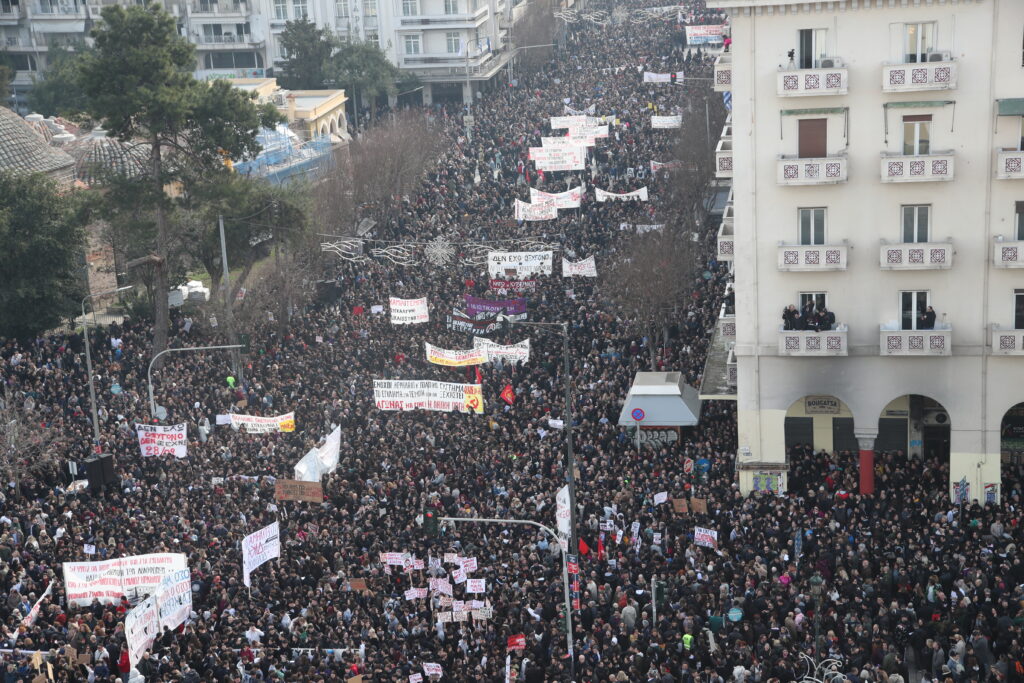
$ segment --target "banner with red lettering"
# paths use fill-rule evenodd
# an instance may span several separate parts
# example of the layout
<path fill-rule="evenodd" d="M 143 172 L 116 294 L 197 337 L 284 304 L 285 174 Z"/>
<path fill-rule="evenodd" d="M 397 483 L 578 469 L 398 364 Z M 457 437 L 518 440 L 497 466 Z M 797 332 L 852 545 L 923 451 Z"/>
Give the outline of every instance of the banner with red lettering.
<path fill-rule="evenodd" d="M 127 596 L 132 603 L 155 590 L 161 583 L 164 577 L 175 572 L 188 569 L 186 555 L 178 553 L 155 553 L 94 562 L 63 562 L 63 569 L 66 601 L 71 606 L 89 606 L 95 598 L 102 604 L 117 604 L 122 596 Z"/>
<path fill-rule="evenodd" d="M 184 423 L 176 425 L 151 425 L 135 424 L 142 457 L 165 455 L 172 455 L 179 459 L 187 457 L 187 425 Z"/>

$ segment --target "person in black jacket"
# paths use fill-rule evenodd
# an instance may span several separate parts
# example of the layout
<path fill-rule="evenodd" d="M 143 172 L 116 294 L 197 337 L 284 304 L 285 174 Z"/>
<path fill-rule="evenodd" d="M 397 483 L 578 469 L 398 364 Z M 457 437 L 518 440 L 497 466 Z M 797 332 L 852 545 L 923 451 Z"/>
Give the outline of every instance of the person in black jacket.
<path fill-rule="evenodd" d="M 817 326 L 819 331 L 827 331 L 832 330 L 836 322 L 835 315 L 824 306 L 819 309 L 817 316 Z"/>
<path fill-rule="evenodd" d="M 936 318 L 936 314 L 934 310 L 931 306 L 928 306 L 926 310 L 919 317 L 919 323 L 918 328 L 922 330 L 930 330 L 934 329 Z"/>

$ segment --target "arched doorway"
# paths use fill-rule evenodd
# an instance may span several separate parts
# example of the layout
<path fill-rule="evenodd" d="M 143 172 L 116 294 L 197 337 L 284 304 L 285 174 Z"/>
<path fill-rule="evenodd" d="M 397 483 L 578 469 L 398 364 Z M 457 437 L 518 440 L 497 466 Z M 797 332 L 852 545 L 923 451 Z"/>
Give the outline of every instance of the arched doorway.
<path fill-rule="evenodd" d="M 1021 491 L 1024 484 L 1024 401 L 1013 406 L 1005 412 L 1001 420 L 1000 431 L 1001 478 L 1003 491 L 990 490 L 996 484 L 985 484 L 984 500 L 999 499 L 1000 494 L 1005 493 L 1011 496 L 1013 491 Z"/>
<path fill-rule="evenodd" d="M 879 429 L 874 448 L 878 452 L 901 452 L 905 455 L 929 461 L 947 462 L 950 454 L 951 417 L 943 405 L 930 397 L 914 394 L 907 394 L 894 399 L 884 407 L 879 417 Z"/>
<path fill-rule="evenodd" d="M 829 395 L 807 395 L 796 400 L 789 407 L 785 415 L 784 435 L 789 467 L 789 490 L 802 493 L 825 485 L 830 491 L 841 490 L 855 490 L 858 473 L 858 444 L 854 434 L 854 416 L 845 403 L 839 398 Z"/>

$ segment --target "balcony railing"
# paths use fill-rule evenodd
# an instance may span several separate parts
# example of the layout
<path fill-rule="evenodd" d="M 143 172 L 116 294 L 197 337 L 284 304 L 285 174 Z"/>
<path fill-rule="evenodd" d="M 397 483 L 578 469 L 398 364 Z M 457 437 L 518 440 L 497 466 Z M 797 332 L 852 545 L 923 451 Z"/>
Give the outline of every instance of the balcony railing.
<path fill-rule="evenodd" d="M 847 182 L 848 160 L 845 155 L 837 155 L 824 158 L 811 158 L 779 157 L 777 165 L 777 181 L 779 185 L 820 185 Z"/>
<path fill-rule="evenodd" d="M 723 179 L 733 177 L 733 161 L 732 140 L 723 138 L 719 140 L 715 150 L 716 164 L 716 177 Z"/>
<path fill-rule="evenodd" d="M 835 95 L 846 95 L 848 91 L 848 69 L 839 65 L 839 59 L 824 60 L 824 62 L 832 62 L 837 66 L 807 69 L 780 69 L 777 74 L 777 94 L 781 97 Z"/>
<path fill-rule="evenodd" d="M 5 8 L 0 8 L 0 22 L 8 23 L 9 22 L 15 22 L 24 17 L 24 10 L 22 5 L 13 5 Z"/>
<path fill-rule="evenodd" d="M 735 354 L 734 344 L 730 343 L 726 364 L 726 375 L 728 387 L 736 387 L 738 382 L 738 366 Z"/>
<path fill-rule="evenodd" d="M 720 312 L 720 316 L 717 322 L 718 332 L 721 338 L 730 341 L 736 340 L 736 318 L 735 313 L 726 313 L 724 304 Z"/>
<path fill-rule="evenodd" d="M 951 344 L 952 328 L 948 324 L 945 328 L 929 330 L 906 330 L 886 329 L 886 325 L 880 327 L 880 356 L 946 356 L 951 355 Z"/>
<path fill-rule="evenodd" d="M 847 339 L 848 329 L 845 325 L 838 325 L 835 330 L 819 332 L 815 331 L 785 330 L 780 325 L 779 329 L 778 350 L 779 355 L 788 356 L 848 356 L 848 343 Z"/>
<path fill-rule="evenodd" d="M 1024 178 L 1024 151 L 1006 150 L 997 150 L 997 157 L 995 175 L 996 179 L 1020 179 Z"/>
<path fill-rule="evenodd" d="M 991 353 L 999 355 L 1024 355 L 1024 329 L 1003 329 L 997 324 L 993 324 L 992 329 Z"/>
<path fill-rule="evenodd" d="M 1010 241 L 1004 241 L 1001 236 L 997 236 L 994 245 L 994 256 L 993 263 L 995 267 L 1016 268 L 1024 268 L 1024 240 Z"/>
<path fill-rule="evenodd" d="M 804 271 L 809 272 L 846 270 L 849 246 L 845 243 L 828 245 L 802 245 L 780 244 L 778 248 L 778 271 Z"/>
<path fill-rule="evenodd" d="M 944 152 L 922 155 L 883 155 L 880 164 L 881 182 L 913 182 L 946 181 L 953 180 L 955 156 L 953 152 Z"/>
<path fill-rule="evenodd" d="M 732 79 L 731 54 L 727 53 L 722 53 L 717 58 L 714 64 L 714 91 L 721 92 L 731 91 Z"/>
<path fill-rule="evenodd" d="M 883 242 L 880 247 L 879 258 L 880 268 L 886 270 L 914 270 L 947 269 L 951 268 L 953 264 L 954 249 L 951 241 L 944 242 L 910 243 L 899 243 L 891 244 Z"/>
<path fill-rule="evenodd" d="M 86 4 L 69 4 L 65 5 L 40 3 L 32 7 L 32 13 L 34 17 L 46 19 L 84 18 L 86 14 Z"/>
<path fill-rule="evenodd" d="M 733 261 L 735 244 L 734 235 L 734 220 L 733 216 L 734 208 L 733 204 L 727 204 L 723 213 L 722 221 L 717 236 L 717 250 L 716 255 L 718 262 Z"/>
<path fill-rule="evenodd" d="M 928 56 L 937 56 L 943 61 L 930 61 L 926 62 L 890 65 L 883 65 L 882 72 L 882 91 L 887 92 L 905 92 L 953 89 L 957 87 L 958 69 L 957 62 L 940 53 L 932 53 Z"/>
<path fill-rule="evenodd" d="M 249 13 L 249 9 L 247 3 L 228 0 L 222 3 L 216 2 L 192 2 L 191 9 L 193 14 L 228 15 L 244 15 Z"/>
<path fill-rule="evenodd" d="M 236 45 L 244 45 L 261 43 L 263 39 L 255 38 L 249 34 L 240 35 L 226 34 L 221 35 L 200 35 L 195 37 L 195 43 L 202 45 L 225 45 L 229 46 Z"/>

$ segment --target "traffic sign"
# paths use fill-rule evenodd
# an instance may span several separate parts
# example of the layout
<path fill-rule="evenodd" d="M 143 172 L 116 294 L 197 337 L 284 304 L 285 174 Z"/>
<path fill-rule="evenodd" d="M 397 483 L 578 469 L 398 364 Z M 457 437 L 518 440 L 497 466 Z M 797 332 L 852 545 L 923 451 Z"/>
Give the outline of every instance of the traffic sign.
<path fill-rule="evenodd" d="M 635 408 L 631 411 L 631 415 L 634 420 L 638 422 L 642 421 L 645 417 L 645 411 L 640 408 Z"/>

